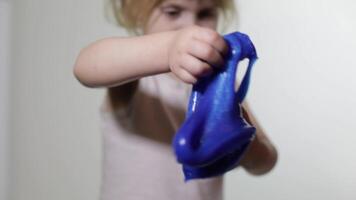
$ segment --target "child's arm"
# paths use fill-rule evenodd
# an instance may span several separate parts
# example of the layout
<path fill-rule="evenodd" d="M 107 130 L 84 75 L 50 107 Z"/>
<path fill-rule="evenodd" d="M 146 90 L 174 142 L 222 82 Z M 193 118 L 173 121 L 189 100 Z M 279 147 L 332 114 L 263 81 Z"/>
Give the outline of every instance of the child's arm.
<path fill-rule="evenodd" d="M 172 32 L 165 32 L 167 33 L 156 34 L 138 37 L 112 37 L 99 40 L 82 49 L 76 61 L 74 69 L 74 73 L 77 79 L 84 85 L 90 87 L 111 87 L 121 85 L 147 75 L 168 72 L 169 70 L 166 59 L 167 56 L 168 44 L 173 36 Z"/>
<path fill-rule="evenodd" d="M 178 78 L 187 83 L 192 83 L 196 82 L 197 78 L 211 72 L 211 65 L 220 66 L 223 64 L 223 55 L 227 50 L 227 45 L 221 36 L 213 30 L 196 26 L 186 28 L 175 31 L 164 32 L 135 37 L 113 37 L 100 40 L 93 43 L 81 51 L 76 61 L 74 68 L 74 74 L 81 83 L 89 87 L 108 87 L 117 86 L 140 78 L 146 76 L 172 71 Z"/>
<path fill-rule="evenodd" d="M 270 171 L 275 165 L 278 159 L 278 153 L 275 147 L 271 142 L 265 133 L 263 129 L 253 115 L 252 115 L 248 105 L 245 102 L 243 109 L 243 114 L 246 120 L 251 124 L 256 127 L 256 137 L 251 144 L 241 161 L 241 166 L 245 168 L 248 172 L 255 175 L 259 175 L 264 174 Z"/>

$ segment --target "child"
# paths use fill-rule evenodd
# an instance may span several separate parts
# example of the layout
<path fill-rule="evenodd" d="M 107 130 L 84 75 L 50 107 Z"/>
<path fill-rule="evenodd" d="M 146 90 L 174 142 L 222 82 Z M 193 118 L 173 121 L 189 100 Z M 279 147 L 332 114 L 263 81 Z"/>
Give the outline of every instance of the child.
<path fill-rule="evenodd" d="M 131 37 L 112 37 L 99 40 L 85 48 L 80 53 L 74 66 L 74 73 L 77 79 L 84 85 L 88 87 L 107 87 L 108 91 L 106 98 L 100 109 L 102 120 L 103 142 L 103 178 L 101 196 L 101 200 L 131 200 L 145 199 L 149 200 L 170 199 L 192 199 L 217 200 L 222 199 L 223 176 L 184 182 L 181 166 L 176 161 L 171 146 L 172 137 L 183 121 L 191 87 L 199 78 L 213 72 L 212 65 L 220 67 L 224 64 L 224 56 L 229 48 L 222 37 L 216 31 L 219 14 L 225 14 L 233 8 L 233 0 L 112 0 L 111 4 L 118 22 L 130 31 L 140 35 Z M 257 136 L 250 146 L 241 162 L 241 166 L 252 174 L 263 174 L 271 170 L 277 161 L 277 152 L 252 115 L 249 116 L 245 104 L 244 117 L 257 128 Z"/>

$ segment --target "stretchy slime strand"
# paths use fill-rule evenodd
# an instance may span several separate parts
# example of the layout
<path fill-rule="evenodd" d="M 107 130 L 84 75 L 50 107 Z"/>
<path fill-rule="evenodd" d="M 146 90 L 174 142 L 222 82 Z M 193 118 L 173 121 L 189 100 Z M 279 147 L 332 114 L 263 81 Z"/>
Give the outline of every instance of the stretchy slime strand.
<path fill-rule="evenodd" d="M 256 52 L 254 46 L 247 35 L 237 32 L 223 36 L 229 47 L 229 52 L 226 58 L 225 66 L 211 75 L 200 79 L 193 87 L 188 106 L 188 110 L 184 122 L 176 134 L 173 141 L 173 146 L 178 162 L 182 164 L 185 177 L 185 181 L 198 178 L 206 178 L 221 175 L 237 166 L 246 149 L 253 139 L 255 135 L 255 128 L 249 124 L 243 117 L 241 108 L 241 104 L 245 97 L 248 89 L 251 69 L 257 58 Z M 236 93 L 234 89 L 238 61 L 249 58 L 248 68 Z"/>

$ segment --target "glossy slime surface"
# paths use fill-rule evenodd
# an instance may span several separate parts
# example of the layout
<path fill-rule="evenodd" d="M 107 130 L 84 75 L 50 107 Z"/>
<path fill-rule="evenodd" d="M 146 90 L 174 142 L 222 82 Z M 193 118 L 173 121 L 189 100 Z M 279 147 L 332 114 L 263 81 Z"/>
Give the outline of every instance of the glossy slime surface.
<path fill-rule="evenodd" d="M 245 97 L 248 89 L 251 71 L 253 65 L 257 58 L 257 55 L 253 44 L 247 35 L 237 32 L 225 35 L 224 38 L 230 48 L 223 67 L 211 75 L 200 79 L 193 87 L 189 102 L 185 120 L 173 139 L 173 147 L 178 162 L 182 164 L 185 177 L 185 181 L 200 178 L 206 178 L 221 175 L 237 166 L 246 149 L 254 138 L 255 134 L 255 128 L 249 124 L 242 116 L 241 104 Z M 245 74 L 237 91 L 235 91 L 235 77 L 239 61 L 247 58 L 250 60 Z"/>

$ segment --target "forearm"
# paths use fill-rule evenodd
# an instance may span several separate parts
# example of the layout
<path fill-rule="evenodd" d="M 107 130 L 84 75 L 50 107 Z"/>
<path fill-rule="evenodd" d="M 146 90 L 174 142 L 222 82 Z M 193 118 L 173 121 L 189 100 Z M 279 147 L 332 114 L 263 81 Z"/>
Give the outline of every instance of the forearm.
<path fill-rule="evenodd" d="M 81 51 L 76 61 L 74 68 L 74 73 L 77 79 L 83 84 L 89 87 L 105 87 L 116 86 L 145 76 L 167 72 L 169 71 L 168 60 L 168 49 L 171 41 L 174 36 L 174 32 L 164 32 L 155 34 L 135 37 L 115 37 L 103 39 L 93 43 Z"/>
<path fill-rule="evenodd" d="M 270 171 L 275 165 L 278 159 L 278 153 L 275 147 L 271 142 L 258 122 L 254 116 L 251 112 L 247 104 L 244 104 L 244 116 L 249 123 L 256 127 L 256 137 L 249 146 L 245 155 L 240 162 L 242 167 L 243 167 L 250 173 L 255 175 L 259 175 L 264 174 Z"/>

